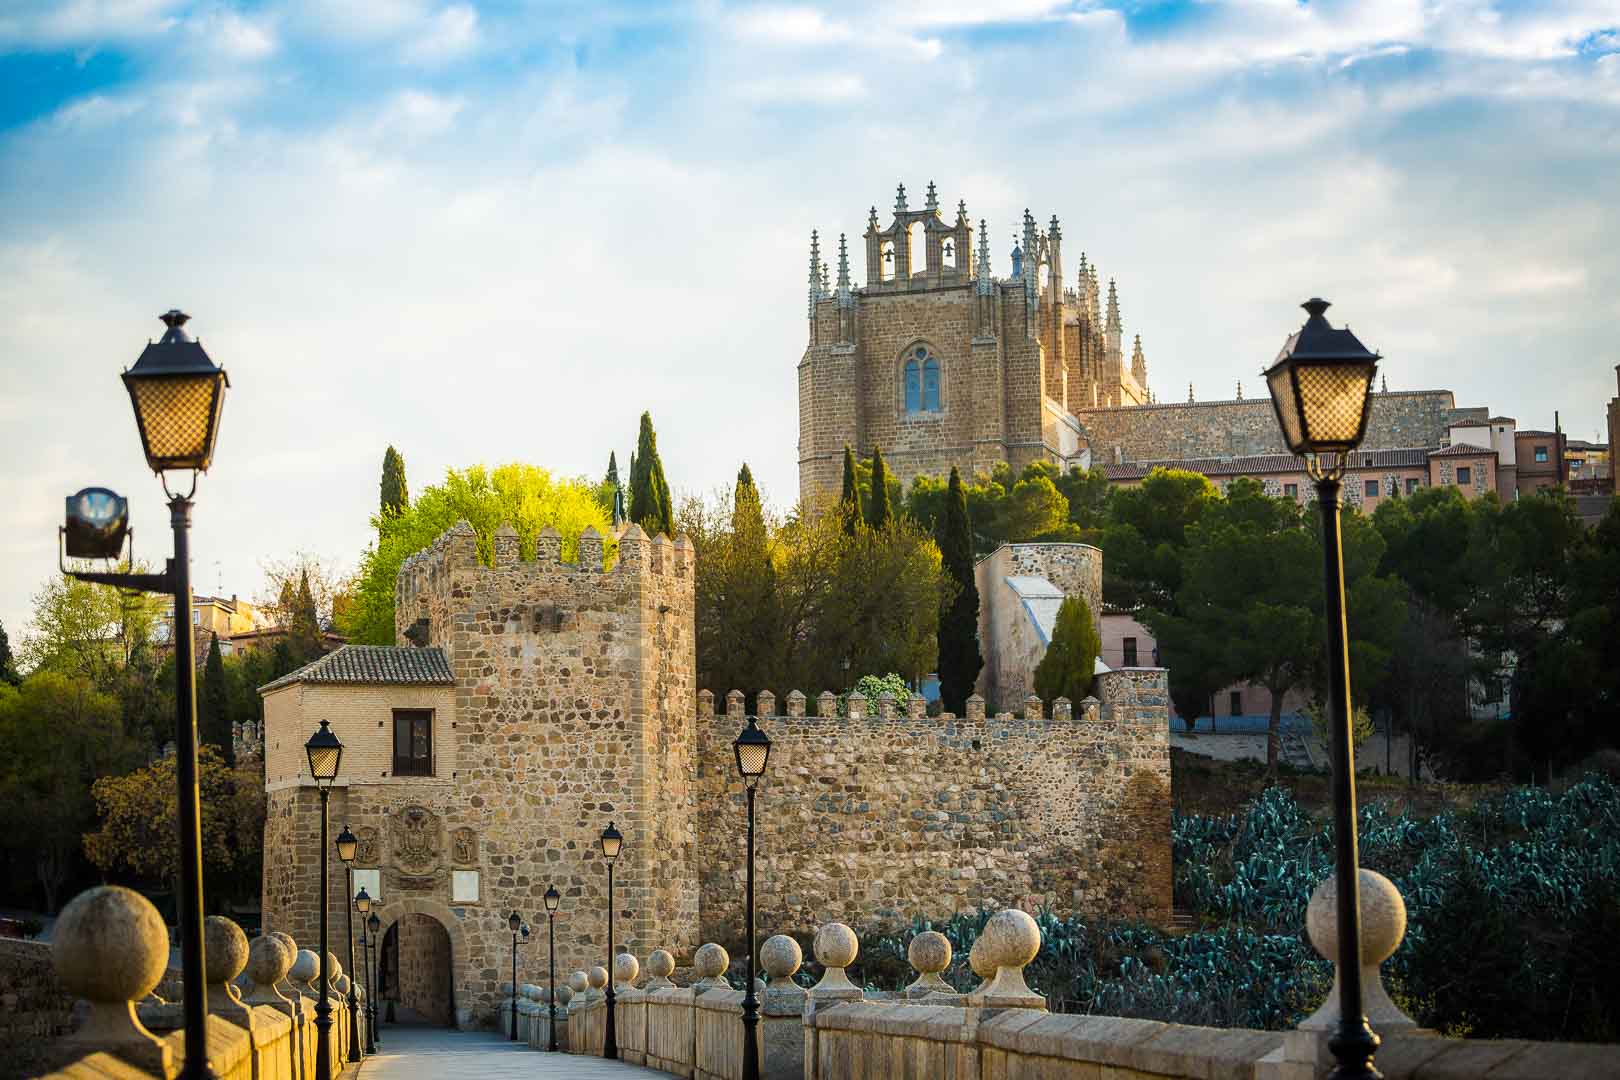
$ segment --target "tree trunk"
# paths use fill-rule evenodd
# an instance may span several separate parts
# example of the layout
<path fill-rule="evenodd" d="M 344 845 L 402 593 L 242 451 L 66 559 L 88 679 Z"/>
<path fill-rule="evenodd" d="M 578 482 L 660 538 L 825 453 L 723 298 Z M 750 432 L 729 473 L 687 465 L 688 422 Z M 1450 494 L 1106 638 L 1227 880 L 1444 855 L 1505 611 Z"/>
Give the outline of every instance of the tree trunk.
<path fill-rule="evenodd" d="M 1280 721 L 1284 690 L 1268 687 L 1271 694 L 1271 703 L 1268 721 L 1267 744 L 1267 778 L 1275 778 L 1277 774 L 1280 749 Z"/>

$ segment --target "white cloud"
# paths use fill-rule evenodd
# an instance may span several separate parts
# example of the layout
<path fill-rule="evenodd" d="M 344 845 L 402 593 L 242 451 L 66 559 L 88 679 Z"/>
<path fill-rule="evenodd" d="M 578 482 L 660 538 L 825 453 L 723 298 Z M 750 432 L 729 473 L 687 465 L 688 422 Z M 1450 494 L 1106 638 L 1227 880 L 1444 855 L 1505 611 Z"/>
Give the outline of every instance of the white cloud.
<path fill-rule="evenodd" d="M 809 7 L 763 6 L 740 11 L 733 18 L 733 29 L 741 37 L 797 45 L 820 45 L 847 41 L 853 37 L 853 31 L 847 23 L 829 18 L 823 11 Z"/>
<path fill-rule="evenodd" d="M 405 46 L 405 57 L 415 62 L 434 64 L 464 56 L 477 46 L 479 37 L 479 22 L 476 10 L 470 4 L 451 4 L 430 17 L 421 28 L 414 32 L 414 39 Z"/>
<path fill-rule="evenodd" d="M 435 137 L 449 130 L 464 107 L 464 102 L 417 89 L 399 91 L 385 106 L 372 125 L 371 133 L 380 143 L 401 138 L 411 140 Z"/>
<path fill-rule="evenodd" d="M 176 23 L 176 17 L 183 4 L 180 0 L 8 0 L 5 11 L 0 12 L 0 44 L 34 48 L 56 48 L 145 38 L 168 32 Z"/>
<path fill-rule="evenodd" d="M 847 104 L 866 98 L 868 94 L 866 85 L 860 76 L 852 73 L 819 73 L 761 78 L 743 82 L 737 89 L 737 95 L 741 100 L 764 105 L 804 104 L 827 105 Z"/>

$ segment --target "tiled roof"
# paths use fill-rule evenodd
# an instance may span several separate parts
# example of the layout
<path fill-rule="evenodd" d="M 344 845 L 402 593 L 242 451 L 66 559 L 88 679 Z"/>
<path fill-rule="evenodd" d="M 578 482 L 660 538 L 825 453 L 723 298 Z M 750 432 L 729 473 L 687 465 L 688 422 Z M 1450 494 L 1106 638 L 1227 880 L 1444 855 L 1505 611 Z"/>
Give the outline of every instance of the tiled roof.
<path fill-rule="evenodd" d="M 1448 426 L 1453 427 L 1485 427 L 1489 426 L 1489 421 L 1471 418 L 1466 418 L 1454 421 Z"/>
<path fill-rule="evenodd" d="M 1496 450 L 1464 443 L 1459 443 L 1451 446 L 1442 448 L 1429 452 L 1428 457 L 1455 457 L 1468 456 L 1472 457 L 1491 456 L 1496 456 Z"/>
<path fill-rule="evenodd" d="M 1541 437 L 1550 438 L 1555 437 L 1558 433 L 1551 431 L 1536 429 L 1523 429 L 1516 432 L 1516 437 Z"/>
<path fill-rule="evenodd" d="M 385 646 L 345 645 L 336 650 L 259 688 L 261 693 L 299 682 L 338 684 L 454 685 L 454 679 L 443 649 Z"/>
<path fill-rule="evenodd" d="M 1489 418 L 1488 422 L 1492 424 L 1516 424 L 1515 418 L 1504 416 L 1498 416 Z"/>

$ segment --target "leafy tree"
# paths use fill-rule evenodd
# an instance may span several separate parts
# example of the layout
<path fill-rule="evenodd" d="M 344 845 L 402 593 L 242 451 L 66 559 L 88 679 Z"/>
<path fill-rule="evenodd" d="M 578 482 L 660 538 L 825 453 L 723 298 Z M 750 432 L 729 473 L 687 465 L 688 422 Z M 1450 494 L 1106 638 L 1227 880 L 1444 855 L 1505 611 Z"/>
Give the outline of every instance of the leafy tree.
<path fill-rule="evenodd" d="M 765 520 L 761 499 L 747 464 L 743 464 L 731 495 L 730 529 L 706 533 L 700 543 L 697 583 L 697 626 L 700 673 L 705 685 L 720 695 L 737 688 L 752 698 L 760 690 L 777 686 L 785 653 L 772 540 Z"/>
<path fill-rule="evenodd" d="M 162 610 L 162 599 L 149 594 L 127 594 L 110 586 L 89 584 L 56 574 L 35 594 L 31 631 L 23 640 L 22 667 L 27 671 L 52 670 L 89 680 L 97 688 L 110 688 L 135 651 L 153 639 Z"/>
<path fill-rule="evenodd" d="M 878 715 L 879 699 L 886 692 L 894 698 L 897 713 L 904 714 L 911 695 L 911 687 L 905 678 L 897 673 L 891 672 L 883 676 L 869 674 L 861 676 L 847 692 L 838 695 L 836 707 L 838 716 L 848 716 L 848 698 L 855 693 L 860 693 L 866 702 L 866 712 L 869 717 Z"/>
<path fill-rule="evenodd" d="M 3 626 L 0 624 L 0 681 L 15 686 L 20 685 L 22 679 L 16 669 L 15 663 L 8 637 Z"/>
<path fill-rule="evenodd" d="M 409 498 L 403 458 L 391 444 L 385 452 L 380 483 L 379 512 L 384 515 L 402 512 L 410 502 Z"/>
<path fill-rule="evenodd" d="M 1213 484 L 1201 474 L 1182 470 L 1155 469 L 1136 487 L 1116 488 L 1109 497 L 1110 520 L 1103 528 L 1100 544 L 1104 552 L 1104 596 L 1112 605 L 1129 609 L 1147 604 L 1167 613 L 1176 609 L 1188 529 L 1200 519 L 1205 508 L 1219 496 Z"/>
<path fill-rule="evenodd" d="M 355 581 L 352 611 L 338 626 L 355 643 L 386 644 L 394 643 L 394 587 L 399 568 L 405 558 L 428 547 L 459 520 L 467 520 L 476 532 L 479 556 L 487 565 L 493 562 L 493 535 L 502 523 L 510 522 L 518 532 L 522 558 L 533 559 L 538 532 L 549 525 L 562 535 L 562 558 L 572 560 L 578 557 L 578 537 L 588 525 L 607 537 L 611 525 L 588 480 L 556 478 L 546 470 L 532 465 L 510 464 L 490 469 L 480 465 L 461 470 L 449 469 L 442 484 L 427 486 L 404 512 L 372 520 L 378 532 L 376 543 L 363 554 Z M 605 553 L 611 558 L 617 543 L 605 539 Z"/>
<path fill-rule="evenodd" d="M 1108 520 L 1109 483 L 1103 469 L 1095 466 L 1085 470 L 1072 465 L 1067 472 L 1053 478 L 1056 487 L 1068 502 L 1068 521 L 1083 529 L 1098 529 Z"/>
<path fill-rule="evenodd" d="M 876 530 L 880 530 L 888 526 L 893 517 L 890 499 L 889 476 L 882 458 L 880 448 L 874 445 L 871 468 L 869 511 L 866 515 L 867 525 Z"/>
<path fill-rule="evenodd" d="M 87 679 L 49 670 L 33 673 L 18 687 L 0 683 L 0 804 L 5 806 L 13 826 L 0 832 L 0 841 L 18 861 L 31 864 L 48 911 L 56 911 L 59 891 L 76 866 L 80 833 L 94 819 L 89 789 L 95 777 L 127 766 L 137 749 L 124 736 L 116 698 L 95 688 Z"/>
<path fill-rule="evenodd" d="M 343 572 L 328 559 L 312 552 L 299 550 L 286 557 L 266 560 L 261 564 L 264 574 L 259 605 L 278 625 L 289 626 L 300 619 L 311 620 L 309 608 L 313 607 L 313 623 L 323 631 L 337 625 L 339 612 L 350 600 L 351 583 Z M 302 595 L 307 582 L 308 596 Z"/>
<path fill-rule="evenodd" d="M 1062 529 L 1068 518 L 1068 505 L 1048 475 L 1037 474 L 1016 482 L 1003 504 L 1001 514 L 1001 537 L 1012 543 L 1025 542 L 1043 538 Z"/>
<path fill-rule="evenodd" d="M 656 438 L 649 412 L 644 412 L 641 417 L 637 451 L 632 460 L 631 478 L 630 519 L 641 526 L 650 536 L 673 535 L 675 526 L 672 498 L 656 445 Z"/>
<path fill-rule="evenodd" d="M 954 594 L 941 610 L 938 638 L 938 663 L 942 703 L 945 710 L 964 716 L 966 699 L 972 693 L 983 664 L 977 633 L 980 600 L 975 581 L 972 536 L 965 496 L 959 472 L 954 466 L 949 475 L 946 508 L 935 533 L 944 572 L 957 584 Z"/>
<path fill-rule="evenodd" d="M 1076 704 L 1089 694 L 1089 689 L 1095 677 L 1095 664 L 1101 645 L 1090 607 L 1082 596 L 1066 596 L 1059 607 L 1051 640 L 1034 673 L 1035 692 L 1045 700 L 1065 697 Z"/>
<path fill-rule="evenodd" d="M 216 746 L 227 763 L 234 761 L 234 752 L 229 704 L 230 695 L 223 658 L 217 636 L 213 636 L 205 664 L 199 703 L 199 741 Z"/>
<path fill-rule="evenodd" d="M 165 755 L 148 765 L 121 776 L 103 776 L 90 787 L 100 821 L 97 828 L 83 837 L 84 849 L 91 862 L 105 873 L 125 872 L 148 884 L 167 882 L 178 868 L 176 755 Z M 235 834 L 235 777 L 214 746 L 199 746 L 198 777 L 201 801 L 202 852 L 205 872 L 229 871 L 239 856 L 238 841 L 249 842 L 255 850 L 262 844 Z"/>
<path fill-rule="evenodd" d="M 842 526 L 846 534 L 854 536 L 863 521 L 855 458 L 850 445 L 846 443 L 844 449 L 844 463 L 842 489 L 839 505 L 839 515 Z"/>

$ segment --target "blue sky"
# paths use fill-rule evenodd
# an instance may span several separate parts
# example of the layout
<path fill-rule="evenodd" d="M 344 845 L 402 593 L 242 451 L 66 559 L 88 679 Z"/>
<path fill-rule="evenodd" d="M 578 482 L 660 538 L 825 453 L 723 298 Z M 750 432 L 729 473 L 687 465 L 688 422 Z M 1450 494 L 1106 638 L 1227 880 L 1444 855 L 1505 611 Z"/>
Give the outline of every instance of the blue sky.
<path fill-rule="evenodd" d="M 1024 208 L 1062 221 L 1069 263 L 1082 250 L 1118 283 L 1127 332 L 1142 334 L 1153 387 L 1164 400 L 1263 393 L 1255 374 L 1302 317 L 1295 304 L 1316 293 L 1384 355 L 1391 388 L 1448 387 L 1469 404 L 1593 437 L 1614 387 L 1620 296 L 1620 3 L 1509 4 L 1476 0 L 1107 4 L 1037 0 L 742 5 L 316 0 L 190 3 L 173 0 L 12 0 L 0 9 L 0 391 L 1 618 L 15 638 L 52 563 L 61 495 L 93 482 L 130 494 L 142 553 L 157 556 L 164 519 L 157 485 L 143 473 L 118 371 L 133 361 L 165 308 L 178 305 L 233 381 L 216 469 L 201 486 L 196 543 L 198 591 L 258 592 L 261 562 L 302 548 L 351 565 L 365 543 L 383 447 L 399 446 L 416 487 L 463 463 L 520 460 L 598 475 L 611 448 L 627 455 L 641 409 L 652 409 L 673 486 L 698 493 L 726 483 L 745 458 L 778 506 L 796 493 L 796 363 L 803 350 L 808 233 L 861 232 L 868 206 L 891 207 L 897 181 L 988 220 L 997 274 Z"/>

